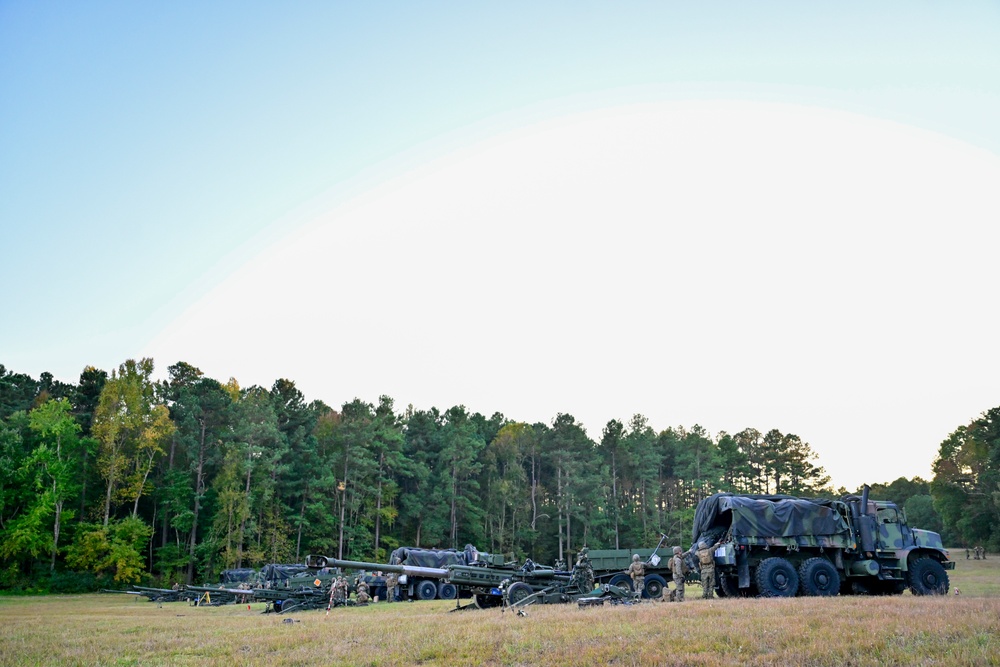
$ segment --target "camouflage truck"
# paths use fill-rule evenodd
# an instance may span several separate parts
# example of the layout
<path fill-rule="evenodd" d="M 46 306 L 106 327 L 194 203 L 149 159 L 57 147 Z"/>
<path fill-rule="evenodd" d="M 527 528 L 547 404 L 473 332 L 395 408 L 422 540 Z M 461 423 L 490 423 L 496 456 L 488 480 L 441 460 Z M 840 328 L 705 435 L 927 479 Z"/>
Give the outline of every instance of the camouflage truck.
<path fill-rule="evenodd" d="M 410 568 L 422 568 L 445 569 L 453 565 L 472 565 L 489 555 L 480 552 L 469 543 L 463 550 L 449 549 L 425 549 L 414 547 L 400 547 L 391 552 L 388 565 Z M 412 574 L 420 570 L 412 570 L 410 574 L 402 573 L 398 582 L 398 593 L 402 599 L 432 600 L 437 599 L 455 599 L 459 593 L 458 587 L 451 582 L 425 574 Z M 383 571 L 385 565 L 371 564 L 374 569 Z"/>
<path fill-rule="evenodd" d="M 694 520 L 692 549 L 719 544 L 714 553 L 717 583 L 716 592 L 720 597 L 757 595 L 766 597 L 823 596 L 842 594 L 900 595 L 908 587 L 914 595 L 947 594 L 950 585 L 947 571 L 955 568 L 937 533 L 909 527 L 902 511 L 893 502 L 869 500 L 869 489 L 866 485 L 861 496 L 850 495 L 838 500 L 814 500 L 778 495 L 750 495 L 716 494 L 699 502 Z"/>

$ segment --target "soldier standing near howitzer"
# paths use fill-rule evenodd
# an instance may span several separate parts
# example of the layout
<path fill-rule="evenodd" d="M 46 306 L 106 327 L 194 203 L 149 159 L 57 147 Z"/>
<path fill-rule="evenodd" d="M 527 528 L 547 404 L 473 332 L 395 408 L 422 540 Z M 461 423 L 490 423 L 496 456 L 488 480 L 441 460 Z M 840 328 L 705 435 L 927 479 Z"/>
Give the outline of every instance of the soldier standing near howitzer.
<path fill-rule="evenodd" d="M 966 553 L 966 556 L 967 560 L 970 559 L 970 549 L 968 548 L 965 549 Z"/>
<path fill-rule="evenodd" d="M 670 568 L 672 572 L 672 576 L 675 586 L 675 590 L 670 592 L 669 601 L 684 602 L 685 571 L 686 567 L 684 562 L 683 553 L 678 545 L 673 548 L 673 556 L 671 560 Z"/>
<path fill-rule="evenodd" d="M 341 575 L 332 582 L 329 605 L 327 610 L 329 611 L 331 607 L 341 606 L 346 604 L 348 589 L 346 580 Z"/>
<path fill-rule="evenodd" d="M 386 599 L 389 603 L 395 601 L 396 591 L 396 587 L 398 584 L 398 574 L 394 573 L 389 573 L 386 577 Z"/>
<path fill-rule="evenodd" d="M 579 581 L 581 590 L 588 592 L 593 591 L 594 587 L 595 578 L 592 565 L 589 559 L 589 549 L 584 545 L 579 552 L 572 576 Z"/>
<path fill-rule="evenodd" d="M 625 572 L 631 577 L 633 585 L 633 593 L 636 598 L 641 598 L 645 585 L 645 564 L 640 559 L 639 554 L 634 554 L 632 558 L 632 562 Z"/>

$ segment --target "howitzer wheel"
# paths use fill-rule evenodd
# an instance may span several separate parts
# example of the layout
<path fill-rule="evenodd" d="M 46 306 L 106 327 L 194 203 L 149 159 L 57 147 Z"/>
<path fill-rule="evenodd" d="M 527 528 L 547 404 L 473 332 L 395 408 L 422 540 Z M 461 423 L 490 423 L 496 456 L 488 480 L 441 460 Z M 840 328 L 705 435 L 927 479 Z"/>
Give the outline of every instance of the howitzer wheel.
<path fill-rule="evenodd" d="M 780 557 L 772 557 L 764 560 L 758 565 L 755 578 L 761 597 L 792 597 L 797 594 L 799 587 L 799 579 L 795 569 L 788 560 Z"/>
<path fill-rule="evenodd" d="M 645 581 L 645 585 L 643 593 L 643 597 L 649 599 L 662 599 L 663 591 L 667 586 L 666 581 L 660 576 L 656 574 L 651 574 L 646 576 Z"/>
<path fill-rule="evenodd" d="M 929 557 L 921 557 L 910 564 L 908 574 L 909 583 L 911 591 L 914 595 L 944 595 L 948 593 L 950 583 L 947 573 L 939 562 Z"/>
<path fill-rule="evenodd" d="M 480 609 L 486 609 L 498 607 L 503 603 L 502 598 L 496 596 L 484 594 L 475 594 L 473 597 L 473 601 L 476 607 Z"/>
<path fill-rule="evenodd" d="M 825 558 L 818 557 L 808 559 L 802 563 L 799 569 L 800 589 L 801 594 L 807 596 L 830 596 L 837 595 L 840 589 L 840 576 L 833 564 Z"/>
<path fill-rule="evenodd" d="M 506 598 L 508 606 L 516 606 L 532 595 L 534 591 L 531 586 L 523 582 L 515 582 L 508 587 L 506 591 Z"/>

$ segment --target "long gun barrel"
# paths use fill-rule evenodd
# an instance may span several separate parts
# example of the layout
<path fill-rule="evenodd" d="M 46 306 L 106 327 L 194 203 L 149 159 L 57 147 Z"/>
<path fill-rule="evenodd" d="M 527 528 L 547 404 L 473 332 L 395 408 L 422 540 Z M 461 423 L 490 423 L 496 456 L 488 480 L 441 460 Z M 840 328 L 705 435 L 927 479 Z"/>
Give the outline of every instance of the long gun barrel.
<path fill-rule="evenodd" d="M 449 576 L 449 570 L 445 568 L 438 568 L 417 566 L 382 564 L 368 562 L 341 560 L 330 557 L 310 555 L 306 557 L 306 565 L 311 568 L 318 569 L 329 567 L 338 567 L 348 569 L 378 570 L 386 572 L 431 578 L 445 579 Z"/>

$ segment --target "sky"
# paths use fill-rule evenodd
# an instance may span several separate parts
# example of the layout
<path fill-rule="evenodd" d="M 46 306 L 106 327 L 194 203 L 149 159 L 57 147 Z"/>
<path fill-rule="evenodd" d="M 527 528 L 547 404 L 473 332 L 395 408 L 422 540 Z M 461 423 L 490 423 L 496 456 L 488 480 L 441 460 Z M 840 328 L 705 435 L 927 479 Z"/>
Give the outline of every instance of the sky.
<path fill-rule="evenodd" d="M 86 364 L 110 370 L 129 357 L 153 356 L 160 374 L 179 359 L 247 387 L 290 377 L 308 397 L 333 405 L 390 394 L 399 407 L 466 407 L 533 423 L 572 413 L 596 439 L 607 421 L 643 413 L 655 429 L 699 424 L 711 432 L 776 428 L 809 441 L 837 486 L 929 475 L 938 445 L 952 430 L 1000 403 L 1000 362 L 995 354 L 996 248 L 1000 239 L 1000 8 L 994 3 L 693 3 L 321 3 L 65 3 L 0 1 L 0 313 L 0 362 L 11 370 L 75 381 Z"/>

